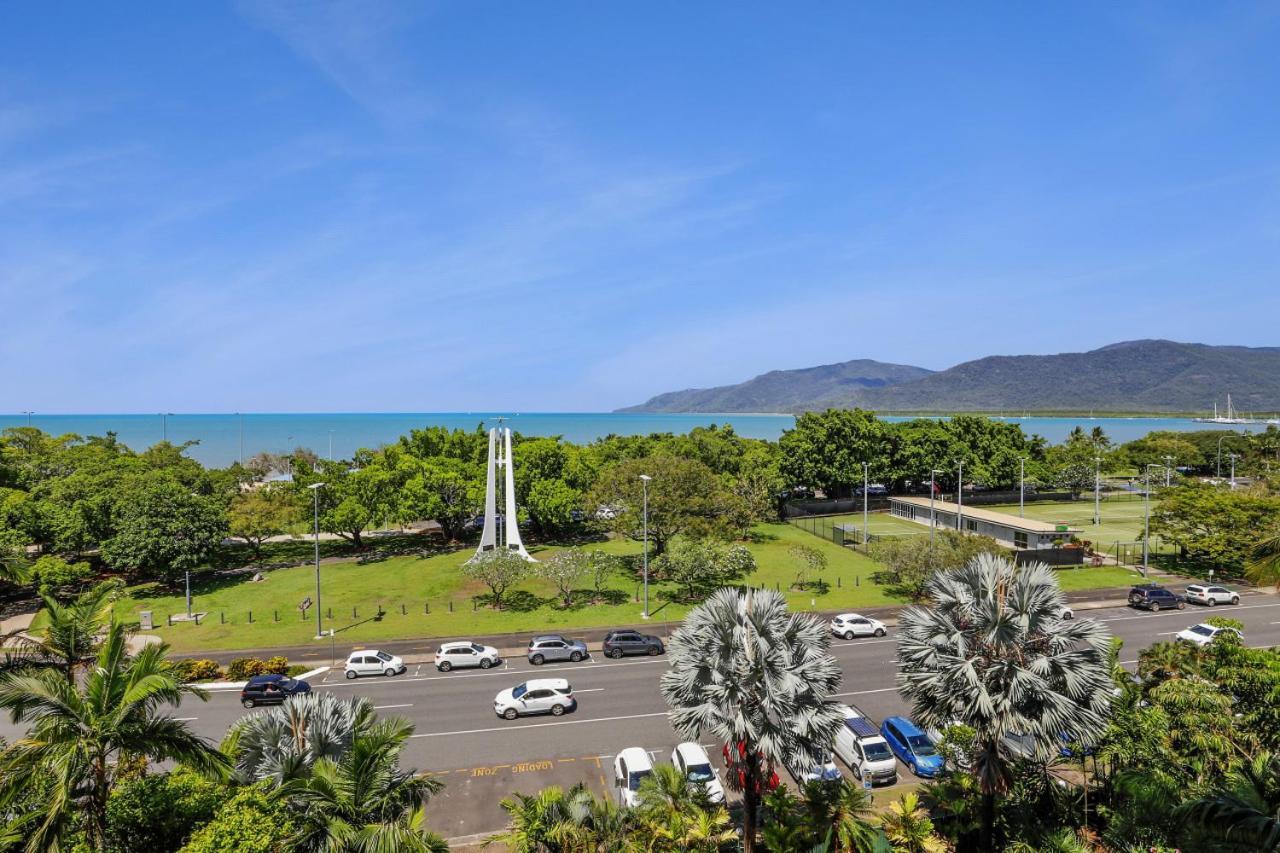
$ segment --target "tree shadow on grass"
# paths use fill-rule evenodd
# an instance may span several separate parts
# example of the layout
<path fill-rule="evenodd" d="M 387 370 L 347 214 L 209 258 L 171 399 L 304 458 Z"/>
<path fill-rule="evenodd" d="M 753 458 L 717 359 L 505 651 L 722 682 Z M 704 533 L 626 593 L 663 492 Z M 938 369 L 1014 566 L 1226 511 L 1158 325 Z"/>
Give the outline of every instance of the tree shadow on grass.
<path fill-rule="evenodd" d="M 604 589 L 598 593 L 593 589 L 577 589 L 573 591 L 571 603 L 567 608 L 560 605 L 559 610 L 577 611 L 599 605 L 614 606 L 622 604 L 630 600 L 630 595 L 623 590 L 611 589 Z"/>
<path fill-rule="evenodd" d="M 555 598 L 540 597 L 526 590 L 514 590 L 503 595 L 501 611 L 530 612 L 555 602 Z M 473 596 L 473 600 L 481 607 L 493 607 L 493 596 L 489 593 Z"/>

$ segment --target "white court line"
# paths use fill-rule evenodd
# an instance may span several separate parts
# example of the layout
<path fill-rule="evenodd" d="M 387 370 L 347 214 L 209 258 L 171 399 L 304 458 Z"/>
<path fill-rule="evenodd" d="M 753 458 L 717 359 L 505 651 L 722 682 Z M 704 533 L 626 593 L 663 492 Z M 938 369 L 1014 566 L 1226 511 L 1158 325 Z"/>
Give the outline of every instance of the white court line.
<path fill-rule="evenodd" d="M 410 735 L 410 738 L 421 738 L 502 732 L 520 732 L 530 728 L 575 725 L 666 716 L 669 712 L 663 711 L 652 713 L 587 719 L 513 726 L 506 726 L 447 732 L 426 733 Z"/>
<path fill-rule="evenodd" d="M 373 706 L 373 710 L 381 710 L 397 708 L 404 708 L 413 707 L 413 703 L 404 703 L 400 704 L 393 704 L 377 706 Z"/>

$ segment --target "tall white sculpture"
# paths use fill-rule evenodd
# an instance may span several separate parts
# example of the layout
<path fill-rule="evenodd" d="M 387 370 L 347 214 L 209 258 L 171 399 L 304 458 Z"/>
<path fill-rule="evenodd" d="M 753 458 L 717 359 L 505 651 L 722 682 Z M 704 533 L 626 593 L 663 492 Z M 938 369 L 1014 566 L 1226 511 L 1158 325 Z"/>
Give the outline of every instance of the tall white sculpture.
<path fill-rule="evenodd" d="M 535 562 L 523 544 L 518 527 L 511 442 L 511 432 L 509 428 L 494 428 L 489 430 L 489 442 L 486 480 L 485 519 L 480 541 L 475 557 L 500 547 L 519 554 L 524 559 Z M 503 470 L 505 503 L 502 530 L 497 529 L 497 477 L 499 468 Z"/>

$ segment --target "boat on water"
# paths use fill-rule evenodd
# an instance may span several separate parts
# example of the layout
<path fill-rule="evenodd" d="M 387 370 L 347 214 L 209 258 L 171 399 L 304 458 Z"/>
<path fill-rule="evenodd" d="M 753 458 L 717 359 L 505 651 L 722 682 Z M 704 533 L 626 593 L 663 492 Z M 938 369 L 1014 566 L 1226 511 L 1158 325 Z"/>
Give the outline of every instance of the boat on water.
<path fill-rule="evenodd" d="M 1227 393 L 1226 415 L 1220 415 L 1218 409 L 1217 402 L 1214 403 L 1214 413 L 1212 417 L 1193 418 L 1194 422 L 1232 425 L 1249 424 L 1262 424 L 1271 422 L 1249 417 L 1244 417 L 1234 410 L 1230 394 Z"/>

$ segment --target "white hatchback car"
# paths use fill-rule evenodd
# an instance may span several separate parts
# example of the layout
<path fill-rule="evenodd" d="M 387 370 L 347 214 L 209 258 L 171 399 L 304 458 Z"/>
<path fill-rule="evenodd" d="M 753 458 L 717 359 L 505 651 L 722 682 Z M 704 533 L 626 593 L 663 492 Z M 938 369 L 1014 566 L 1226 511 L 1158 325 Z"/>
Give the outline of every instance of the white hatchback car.
<path fill-rule="evenodd" d="M 1186 586 L 1185 599 L 1190 602 L 1212 606 L 1225 603 L 1237 606 L 1240 602 L 1240 597 L 1238 593 L 1222 586 L 1206 584 L 1193 584 Z"/>
<path fill-rule="evenodd" d="M 347 679 L 353 679 L 363 675 L 379 675 L 394 676 L 404 672 L 406 667 L 401 658 L 378 650 L 371 649 L 354 651 L 349 656 L 345 665 L 345 675 Z"/>
<path fill-rule="evenodd" d="M 725 798 L 724 789 L 717 773 L 704 749 L 699 744 L 692 742 L 682 742 L 674 749 L 671 756 L 672 763 L 680 773 L 693 783 L 703 787 L 712 803 L 723 803 Z"/>
<path fill-rule="evenodd" d="M 494 709 L 496 714 L 509 720 L 513 720 L 520 716 L 549 713 L 554 716 L 559 716 L 576 708 L 576 700 L 572 694 L 572 688 L 566 679 L 534 679 L 500 692 L 495 696 Z"/>
<path fill-rule="evenodd" d="M 652 774 L 654 767 L 651 759 L 646 751 L 638 747 L 631 747 L 624 750 L 616 756 L 613 766 L 614 778 L 614 785 L 618 792 L 618 804 L 628 809 L 638 804 L 638 793 L 644 778 Z"/>
<path fill-rule="evenodd" d="M 1212 642 L 1218 635 L 1225 633 L 1233 634 L 1238 638 L 1242 638 L 1241 632 L 1234 628 L 1216 626 L 1205 623 L 1200 623 L 1177 633 L 1176 639 L 1193 643 L 1199 646 L 1205 646 Z"/>
<path fill-rule="evenodd" d="M 476 667 L 487 669 L 499 663 L 501 658 L 496 648 L 467 641 L 445 643 L 438 648 L 435 654 L 434 664 L 440 672 L 447 672 L 456 668 Z"/>
<path fill-rule="evenodd" d="M 832 634 L 851 641 L 855 636 L 870 636 L 881 637 L 885 635 L 887 631 L 886 626 L 880 621 L 854 613 L 836 615 L 831 621 L 830 628 Z"/>

